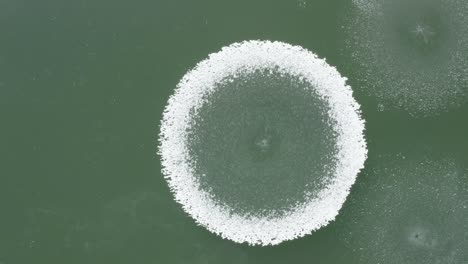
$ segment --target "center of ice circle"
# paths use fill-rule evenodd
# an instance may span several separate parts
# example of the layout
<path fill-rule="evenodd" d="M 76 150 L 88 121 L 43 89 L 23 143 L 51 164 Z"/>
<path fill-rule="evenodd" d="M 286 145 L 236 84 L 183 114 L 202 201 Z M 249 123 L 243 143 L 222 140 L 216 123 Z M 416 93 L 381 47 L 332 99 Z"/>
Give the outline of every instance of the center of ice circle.
<path fill-rule="evenodd" d="M 408 233 L 408 241 L 413 245 L 418 247 L 427 248 L 431 248 L 436 246 L 437 242 L 437 241 L 434 236 L 429 230 L 420 227 L 416 227 Z"/>
<path fill-rule="evenodd" d="M 271 136 L 269 135 L 265 135 L 261 137 L 256 139 L 254 143 L 258 151 L 262 153 L 268 152 L 271 148 Z"/>
<path fill-rule="evenodd" d="M 256 159 L 258 159 L 262 160 L 271 156 L 275 154 L 275 150 L 279 145 L 279 138 L 278 136 L 273 130 L 269 129 L 264 129 L 264 130 L 257 134 L 254 138 L 252 144 L 252 149 Z"/>
<path fill-rule="evenodd" d="M 413 33 L 415 39 L 419 44 L 428 45 L 432 42 L 436 34 L 430 26 L 422 24 L 417 24 L 414 29 L 414 30 L 410 31 Z"/>

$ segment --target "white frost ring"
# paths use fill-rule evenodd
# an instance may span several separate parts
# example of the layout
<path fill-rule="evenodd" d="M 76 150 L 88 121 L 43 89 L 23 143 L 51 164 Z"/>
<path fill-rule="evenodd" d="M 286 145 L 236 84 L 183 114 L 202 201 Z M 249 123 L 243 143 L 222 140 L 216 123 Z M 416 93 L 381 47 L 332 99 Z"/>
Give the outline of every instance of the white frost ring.
<path fill-rule="evenodd" d="M 193 217 L 197 223 L 222 237 L 241 243 L 246 242 L 252 245 L 273 245 L 307 235 L 326 225 L 336 217 L 367 157 L 367 150 L 364 135 L 364 122 L 360 116 L 359 105 L 352 96 L 352 91 L 338 71 L 311 52 L 301 47 L 280 42 L 262 41 L 245 41 L 227 46 L 217 53 L 210 54 L 208 59 L 201 61 L 180 80 L 164 111 L 159 138 L 159 151 L 164 175 L 176 199 L 187 213 Z M 187 132 L 192 120 L 193 110 L 199 109 L 205 101 L 206 95 L 211 93 L 223 82 L 233 76 L 252 73 L 256 70 L 274 69 L 281 74 L 289 74 L 309 83 L 321 100 L 325 100 L 330 109 L 328 116 L 333 121 L 336 134 L 336 165 L 333 172 L 333 177 L 326 186 L 322 189 L 310 200 L 293 208 L 284 215 L 276 217 L 264 216 L 266 217 L 233 214 L 230 210 L 216 203 L 206 191 L 201 190 L 188 153 Z"/>

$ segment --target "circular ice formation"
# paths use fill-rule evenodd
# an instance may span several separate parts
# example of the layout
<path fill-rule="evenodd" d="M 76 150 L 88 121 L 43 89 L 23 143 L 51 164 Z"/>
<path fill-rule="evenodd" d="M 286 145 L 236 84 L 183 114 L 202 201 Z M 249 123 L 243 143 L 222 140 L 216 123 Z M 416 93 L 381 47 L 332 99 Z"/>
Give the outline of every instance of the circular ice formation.
<path fill-rule="evenodd" d="M 208 230 L 230 240 L 241 243 L 245 242 L 252 245 L 273 245 L 309 234 L 333 220 L 344 202 L 367 156 L 367 149 L 363 134 L 364 122 L 360 117 L 359 104 L 353 99 L 351 88 L 345 84 L 346 80 L 335 69 L 311 52 L 300 47 L 280 42 L 260 41 L 245 41 L 225 47 L 220 51 L 209 55 L 209 58 L 200 62 L 181 79 L 174 93 L 170 98 L 164 112 L 161 127 L 159 152 L 162 161 L 163 173 L 176 199 L 187 213 Z M 293 209 L 282 215 L 269 215 L 243 214 L 235 213 L 227 207 L 214 200 L 210 194 L 202 189 L 194 169 L 196 165 L 191 156 L 188 147 L 188 134 L 193 124 L 193 117 L 202 106 L 207 103 L 207 97 L 226 82 L 232 81 L 232 76 L 247 75 L 260 70 L 273 70 L 279 74 L 294 76 L 310 84 L 314 93 L 330 107 L 327 114 L 331 120 L 336 136 L 336 151 L 334 159 L 333 177 L 327 181 L 325 186 L 305 202 L 295 205 Z M 254 141 L 258 152 L 268 152 L 271 147 L 270 136 L 262 136 Z"/>
<path fill-rule="evenodd" d="M 359 263 L 365 264 L 370 263 L 392 264 L 409 263 L 420 264 L 433 263 L 464 263 L 468 257 L 468 236 L 468 196 L 466 179 L 466 173 L 463 168 L 450 159 L 438 158 L 434 153 L 429 156 L 420 157 L 398 155 L 384 156 L 374 160 L 369 160 L 369 164 L 380 164 L 360 177 L 361 181 L 354 186 L 353 193 L 349 198 L 349 203 L 343 208 L 337 223 L 337 235 L 359 256 Z"/>
<path fill-rule="evenodd" d="M 378 102 L 407 112 L 414 116 L 428 116 L 437 114 L 459 105 L 464 102 L 468 89 L 468 2 L 464 0 L 353 0 L 352 5 L 348 11 L 343 27 L 346 35 L 344 50 L 352 65 L 348 65 L 353 72 L 358 68 L 356 81 L 360 82 L 358 86 L 370 95 L 377 97 Z"/>

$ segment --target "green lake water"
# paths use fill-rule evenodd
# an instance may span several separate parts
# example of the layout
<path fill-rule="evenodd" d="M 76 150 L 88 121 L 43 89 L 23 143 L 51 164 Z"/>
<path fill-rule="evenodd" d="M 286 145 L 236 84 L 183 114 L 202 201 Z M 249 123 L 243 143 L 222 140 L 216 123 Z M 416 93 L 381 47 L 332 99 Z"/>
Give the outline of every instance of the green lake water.
<path fill-rule="evenodd" d="M 369 59 L 364 67 L 353 59 L 362 57 L 365 49 L 361 45 L 356 57 L 350 56 L 350 35 L 366 36 L 360 27 L 354 29 L 349 19 L 351 0 L 192 1 L 186 0 L 127 1 L 87 0 L 63 1 L 1 0 L 0 8 L 0 264 L 43 264 L 134 263 L 138 264 L 285 263 L 331 264 L 378 263 L 468 263 L 468 212 L 468 103 L 463 92 L 468 93 L 468 84 L 462 80 L 455 83 L 462 92 L 450 93 L 420 91 L 422 98 L 452 96 L 421 114 L 413 102 L 398 107 L 395 98 L 386 99 L 387 92 L 369 92 L 375 79 L 362 74 L 371 72 L 381 76 L 381 87 L 391 87 L 389 81 L 402 78 L 400 74 L 386 75 L 395 65 Z M 194 222 L 173 199 L 162 173 L 157 147 L 160 120 L 167 101 L 182 76 L 198 62 L 229 44 L 249 39 L 276 40 L 301 46 L 314 52 L 348 78 L 365 120 L 369 157 L 336 221 L 310 235 L 275 246 L 261 247 L 235 243 L 216 236 Z M 451 35 L 439 55 L 456 48 L 466 27 L 455 23 L 463 20 L 455 15 L 440 27 L 433 26 L 430 32 L 447 30 Z M 368 48 L 382 47 L 403 58 L 406 50 L 371 44 L 366 40 L 355 45 L 365 44 Z M 444 79 L 438 79 L 427 86 L 431 89 L 455 89 L 452 83 L 444 85 Z M 402 45 L 424 46 L 426 39 L 417 35 Z M 460 8 L 468 8 L 461 0 L 445 0 Z M 468 55 L 459 48 L 460 67 Z M 415 98 L 415 90 L 408 94 L 402 93 L 401 98 Z M 442 58 L 430 63 L 441 65 L 449 61 Z M 425 5 L 423 0 L 413 0 L 415 4 Z M 457 74 L 467 77 L 466 69 Z M 401 91 L 393 86 L 390 91 Z M 429 18 L 429 24 L 438 22 Z"/>

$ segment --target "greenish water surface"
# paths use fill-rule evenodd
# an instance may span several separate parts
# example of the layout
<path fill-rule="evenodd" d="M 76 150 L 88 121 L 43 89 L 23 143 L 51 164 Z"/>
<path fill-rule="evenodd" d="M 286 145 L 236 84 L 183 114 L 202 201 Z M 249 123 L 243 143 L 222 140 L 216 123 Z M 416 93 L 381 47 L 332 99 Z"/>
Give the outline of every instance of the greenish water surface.
<path fill-rule="evenodd" d="M 411 115 L 403 109 L 389 107 L 363 89 L 359 66 L 342 53 L 347 36 L 343 30 L 349 0 L 194 1 L 183 0 L 129 1 L 87 0 L 63 1 L 1 0 L 0 7 L 0 264 L 16 264 L 159 263 L 163 264 L 182 263 L 198 264 L 215 263 L 311 263 L 332 264 L 375 263 L 375 258 L 383 258 L 383 263 L 391 263 L 392 255 L 382 246 L 383 253 L 366 254 L 349 243 L 348 231 L 357 226 L 345 224 L 367 214 L 352 214 L 357 206 L 355 202 L 346 203 L 337 221 L 309 236 L 272 247 L 252 247 L 224 240 L 196 225 L 172 198 L 161 172 L 160 157 L 156 154 L 160 119 L 168 98 L 184 73 L 209 54 L 234 42 L 251 39 L 279 40 L 312 50 L 347 77 L 362 108 L 370 157 L 348 199 L 360 202 L 372 190 L 369 195 L 376 195 L 373 177 L 402 177 L 402 182 L 417 183 L 420 176 L 423 182 L 428 169 L 412 169 L 412 159 L 419 164 L 421 155 L 436 163 L 449 161 L 456 165 L 458 187 L 468 183 L 468 105 L 461 94 L 459 105 L 424 117 Z M 458 230 L 437 227 L 441 221 L 435 219 L 427 228 L 447 233 L 459 231 L 462 235 L 446 245 L 455 248 L 466 245 L 468 230 L 461 225 Z M 463 196 L 463 187 L 453 206 L 458 224 L 466 217 L 467 196 Z M 367 225 L 355 229 L 368 237 L 380 224 L 367 219 L 362 222 Z M 417 259 L 418 254 L 440 254 L 430 247 L 420 252 L 408 251 Z M 448 255 L 441 258 L 447 262 L 464 260 L 468 264 L 468 258 Z M 408 173 L 394 173 L 402 155 L 408 157 L 401 169 Z M 454 172 L 452 168 L 440 165 L 436 171 L 441 174 Z M 405 213 L 418 212 L 419 205 L 407 204 Z M 411 237 L 408 247 L 428 244 Z M 412 230 L 418 237 L 426 233 Z M 406 223 L 399 218 L 395 224 Z M 431 219 L 426 210 L 423 216 Z M 383 229 L 393 224 L 386 222 Z"/>

